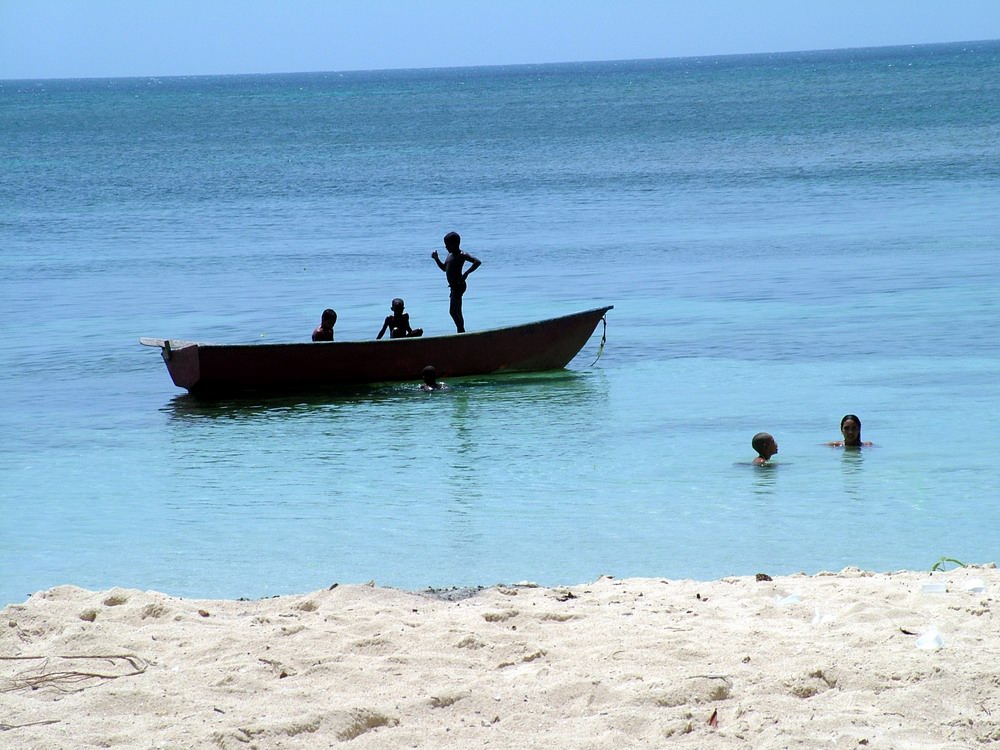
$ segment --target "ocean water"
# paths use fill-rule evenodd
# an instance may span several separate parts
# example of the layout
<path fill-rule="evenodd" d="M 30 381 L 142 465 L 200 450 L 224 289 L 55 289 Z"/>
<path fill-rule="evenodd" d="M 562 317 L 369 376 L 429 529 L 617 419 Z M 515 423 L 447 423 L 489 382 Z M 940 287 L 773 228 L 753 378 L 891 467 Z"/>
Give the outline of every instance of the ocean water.
<path fill-rule="evenodd" d="M 58 584 L 135 587 L 194 597 L 255 597 L 368 580 L 409 589 L 529 580 L 551 585 L 584 582 L 602 574 L 699 578 L 819 570 L 928 568 L 942 556 L 980 563 L 997 559 L 1000 425 L 1000 255 L 1000 42 L 712 58 L 436 70 L 178 78 L 0 82 L 0 605 Z M 306 340 L 325 306 L 338 309 L 337 339 L 373 338 L 396 295 L 427 333 L 450 332 L 447 286 L 429 255 L 452 229 L 484 264 L 470 279 L 464 307 L 469 329 L 495 327 L 612 303 L 605 349 L 596 364 L 601 328 L 565 372 L 453 380 L 448 390 L 425 395 L 412 384 L 387 384 L 306 396 L 198 401 L 173 386 L 156 351 L 138 345 L 140 335 L 224 342 Z M 850 452 L 827 446 L 845 413 L 859 413 L 872 448 Z M 781 449 L 770 467 L 753 468 L 750 438 L 761 429 L 773 432 Z"/>

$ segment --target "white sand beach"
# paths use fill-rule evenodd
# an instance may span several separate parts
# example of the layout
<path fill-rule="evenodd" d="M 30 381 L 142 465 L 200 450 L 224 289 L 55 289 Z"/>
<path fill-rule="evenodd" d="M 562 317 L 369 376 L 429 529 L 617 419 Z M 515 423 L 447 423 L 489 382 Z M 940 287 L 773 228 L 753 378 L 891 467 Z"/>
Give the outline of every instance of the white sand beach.
<path fill-rule="evenodd" d="M 191 600 L 135 590 L 88 591 L 63 585 L 2 609 L 0 644 L 0 747 L 7 748 L 355 748 L 971 748 L 1000 740 L 1000 634 L 995 597 L 1000 590 L 1000 573 L 991 565 L 938 572 L 875 574 L 854 570 L 762 580 L 747 576 L 711 582 L 609 578 L 567 588 L 493 587 L 457 601 L 368 585 L 342 585 L 302 595 L 251 601 Z"/>

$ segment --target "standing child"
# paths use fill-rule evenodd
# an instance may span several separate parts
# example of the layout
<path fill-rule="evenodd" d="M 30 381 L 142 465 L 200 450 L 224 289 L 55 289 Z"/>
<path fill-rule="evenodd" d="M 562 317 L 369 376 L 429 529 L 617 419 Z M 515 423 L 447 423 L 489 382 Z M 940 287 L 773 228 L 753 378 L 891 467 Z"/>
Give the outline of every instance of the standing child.
<path fill-rule="evenodd" d="M 462 310 L 462 298 L 467 288 L 466 278 L 481 265 L 481 261 L 460 249 L 460 235 L 455 232 L 450 232 L 444 236 L 444 243 L 449 255 L 442 263 L 436 250 L 432 252 L 432 257 L 441 270 L 445 272 L 450 289 L 450 314 L 456 325 L 458 334 L 465 332 L 464 316 Z M 472 263 L 470 267 L 463 272 L 464 262 Z"/>

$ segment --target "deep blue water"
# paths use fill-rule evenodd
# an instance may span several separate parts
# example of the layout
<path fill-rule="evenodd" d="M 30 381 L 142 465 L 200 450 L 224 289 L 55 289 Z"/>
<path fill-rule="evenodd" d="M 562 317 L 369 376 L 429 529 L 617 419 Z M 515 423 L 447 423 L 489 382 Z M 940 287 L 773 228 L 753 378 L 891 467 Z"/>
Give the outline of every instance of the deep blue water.
<path fill-rule="evenodd" d="M 856 565 L 880 570 L 929 567 L 942 555 L 983 563 L 997 558 L 1000 424 L 1000 373 L 997 239 L 1000 235 L 1000 42 L 695 59 L 439 70 L 147 79 L 0 82 L 0 404 L 0 604 L 64 582 L 99 589 L 120 584 L 188 596 L 261 596 L 366 580 L 410 588 L 518 581 L 577 583 L 602 574 L 710 578 L 731 574 L 810 572 Z M 173 387 L 156 352 L 138 345 L 139 335 L 227 342 L 306 340 L 325 306 L 338 309 L 337 339 L 373 338 L 396 295 L 427 333 L 449 332 L 447 286 L 429 256 L 451 229 L 484 264 L 469 280 L 465 319 L 474 330 L 611 304 L 606 351 L 596 365 L 598 335 L 565 372 L 455 381 L 448 391 L 425 395 L 406 383 L 294 398 L 197 401 Z M 853 453 L 827 447 L 844 413 L 859 413 L 872 448 Z M 781 450 L 770 468 L 752 468 L 750 439 L 759 429 L 774 433 Z"/>

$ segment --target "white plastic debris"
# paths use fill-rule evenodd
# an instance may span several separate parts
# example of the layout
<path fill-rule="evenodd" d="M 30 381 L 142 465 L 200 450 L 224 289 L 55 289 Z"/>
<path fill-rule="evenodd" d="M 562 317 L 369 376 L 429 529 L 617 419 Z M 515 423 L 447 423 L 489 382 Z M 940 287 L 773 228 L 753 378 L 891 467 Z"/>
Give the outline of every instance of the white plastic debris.
<path fill-rule="evenodd" d="M 823 612 L 816 607 L 811 623 L 814 626 L 820 625 L 832 621 L 834 618 L 832 614 Z"/>
<path fill-rule="evenodd" d="M 935 627 L 931 626 L 922 635 L 918 637 L 915 644 L 918 649 L 933 651 L 939 650 L 944 646 L 944 642 L 942 636 Z"/>

